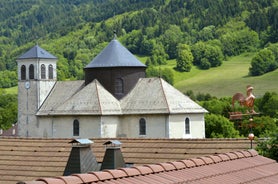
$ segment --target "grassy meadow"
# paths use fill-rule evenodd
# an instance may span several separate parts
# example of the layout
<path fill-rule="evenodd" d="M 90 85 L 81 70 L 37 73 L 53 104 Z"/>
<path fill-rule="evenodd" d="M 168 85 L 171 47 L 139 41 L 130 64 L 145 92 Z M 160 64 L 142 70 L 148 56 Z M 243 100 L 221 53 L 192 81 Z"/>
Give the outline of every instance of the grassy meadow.
<path fill-rule="evenodd" d="M 246 93 L 246 86 L 250 84 L 254 87 L 254 95 L 258 97 L 262 96 L 266 91 L 272 91 L 278 93 L 278 70 L 272 72 L 264 75 L 263 76 L 253 77 L 248 76 L 249 69 L 251 60 L 253 56 L 253 53 L 246 53 L 241 55 L 230 58 L 227 61 L 223 61 L 223 63 L 220 67 L 212 68 L 208 70 L 200 70 L 195 67 L 194 66 L 190 72 L 180 72 L 174 71 L 174 86 L 181 91 L 184 92 L 191 90 L 196 94 L 201 93 L 208 93 L 213 96 L 222 97 L 228 96 L 233 96 L 234 93 L 239 92 Z M 167 67 L 174 68 L 176 64 L 174 60 L 167 65 L 162 68 Z"/>

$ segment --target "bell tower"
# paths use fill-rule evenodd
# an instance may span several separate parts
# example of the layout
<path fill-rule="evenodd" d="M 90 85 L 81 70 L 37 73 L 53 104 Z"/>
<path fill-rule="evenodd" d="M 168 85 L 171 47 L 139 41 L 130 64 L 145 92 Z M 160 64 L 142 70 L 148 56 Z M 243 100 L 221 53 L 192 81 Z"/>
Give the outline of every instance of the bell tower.
<path fill-rule="evenodd" d="M 40 47 L 36 45 L 17 59 L 18 73 L 18 132 L 19 136 L 24 137 L 35 137 L 42 136 L 39 132 L 39 123 L 37 119 L 36 114 L 38 110 L 48 95 L 55 84 L 57 80 L 57 76 L 56 67 L 57 58 Z"/>

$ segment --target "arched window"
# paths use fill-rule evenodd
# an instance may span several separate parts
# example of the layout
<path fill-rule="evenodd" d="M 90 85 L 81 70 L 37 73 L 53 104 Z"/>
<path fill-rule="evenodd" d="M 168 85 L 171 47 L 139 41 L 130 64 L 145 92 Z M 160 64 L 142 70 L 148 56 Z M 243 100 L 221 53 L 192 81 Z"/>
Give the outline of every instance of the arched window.
<path fill-rule="evenodd" d="M 29 67 L 29 79 L 34 79 L 34 66 L 32 63 Z"/>
<path fill-rule="evenodd" d="M 27 66 L 23 65 L 21 67 L 21 80 L 26 80 L 26 67 Z"/>
<path fill-rule="evenodd" d="M 139 135 L 146 135 L 146 120 L 143 118 L 142 117 L 139 121 Z"/>
<path fill-rule="evenodd" d="M 42 64 L 41 67 L 41 79 L 46 79 L 46 69 L 44 64 Z"/>
<path fill-rule="evenodd" d="M 185 121 L 185 134 L 190 134 L 190 122 L 189 118 L 186 118 Z"/>
<path fill-rule="evenodd" d="M 123 79 L 119 78 L 118 77 L 115 81 L 115 94 L 123 94 L 124 92 Z"/>
<path fill-rule="evenodd" d="M 53 79 L 53 65 L 50 64 L 48 67 L 49 77 L 49 79 Z"/>
<path fill-rule="evenodd" d="M 79 136 L 79 122 L 76 118 L 73 122 L 73 136 Z"/>

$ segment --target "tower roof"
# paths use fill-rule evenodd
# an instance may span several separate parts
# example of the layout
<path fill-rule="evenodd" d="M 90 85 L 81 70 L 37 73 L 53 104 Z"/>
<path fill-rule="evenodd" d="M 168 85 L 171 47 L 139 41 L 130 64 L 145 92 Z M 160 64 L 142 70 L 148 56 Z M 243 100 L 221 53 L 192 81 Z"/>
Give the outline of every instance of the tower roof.
<path fill-rule="evenodd" d="M 116 39 L 113 39 L 94 59 L 84 68 L 90 68 L 109 67 L 146 67 L 145 65 L 140 62 L 137 58 Z"/>
<path fill-rule="evenodd" d="M 21 55 L 18 59 L 32 59 L 36 58 L 51 59 L 56 59 L 58 58 L 54 56 L 48 52 L 37 45 L 34 46 L 34 47 L 29 50 L 25 53 Z"/>

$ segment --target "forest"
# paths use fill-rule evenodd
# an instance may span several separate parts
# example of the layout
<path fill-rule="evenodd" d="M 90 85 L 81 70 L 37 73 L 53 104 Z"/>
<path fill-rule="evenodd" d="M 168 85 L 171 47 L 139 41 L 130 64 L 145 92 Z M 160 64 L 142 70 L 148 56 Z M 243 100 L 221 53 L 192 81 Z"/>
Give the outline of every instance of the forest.
<path fill-rule="evenodd" d="M 59 80 L 74 79 L 83 79 L 83 67 L 92 60 L 107 43 L 114 37 L 113 32 L 115 31 L 119 40 L 134 54 L 148 57 L 146 64 L 155 66 L 166 64 L 169 59 L 175 59 L 177 63 L 175 69 L 184 72 L 189 72 L 193 64 L 201 69 L 207 69 L 220 66 L 225 58 L 247 52 L 258 52 L 251 63 L 249 75 L 254 76 L 260 75 L 275 70 L 278 66 L 278 53 L 277 49 L 278 33 L 278 5 L 277 0 L 174 0 L 120 0 L 116 1 L 108 0 L 53 0 L 49 1 L 43 0 L 12 0 L 10 1 L 0 1 L 0 88 L 5 88 L 17 85 L 16 73 L 16 58 L 37 43 L 59 58 L 58 67 L 58 74 Z M 149 71 L 150 75 L 157 72 Z"/>
<path fill-rule="evenodd" d="M 167 69 L 158 72 L 157 66 L 166 65 L 169 60 L 176 60 L 175 70 L 182 72 L 190 72 L 194 65 L 201 70 L 208 70 L 213 67 L 218 67 L 222 65 L 223 61 L 227 58 L 249 52 L 255 53 L 249 69 L 249 76 L 259 76 L 278 69 L 278 0 L 116 0 L 11 0 L 7 1 L 1 0 L 0 5 L 0 88 L 9 88 L 17 85 L 16 58 L 36 44 L 58 57 L 58 80 L 75 80 L 84 78 L 83 69 L 113 38 L 115 32 L 118 40 L 135 55 L 146 57 L 147 76 L 161 76 L 170 83 L 174 84 L 172 71 Z M 235 137 L 246 136 L 248 129 L 235 129 L 228 119 L 229 99 L 212 97 L 208 94 L 198 94 L 188 91 L 188 95 L 210 111 L 206 118 L 207 130 L 206 128 L 207 137 Z M 254 121 L 266 123 L 254 129 L 258 137 L 263 137 L 272 133 L 277 130 L 278 106 L 278 95 L 268 91 L 263 97 L 256 102 L 256 109 L 263 114 Z M 1 90 L 0 115 L 0 127 L 6 129 L 16 120 L 16 97 Z"/>

